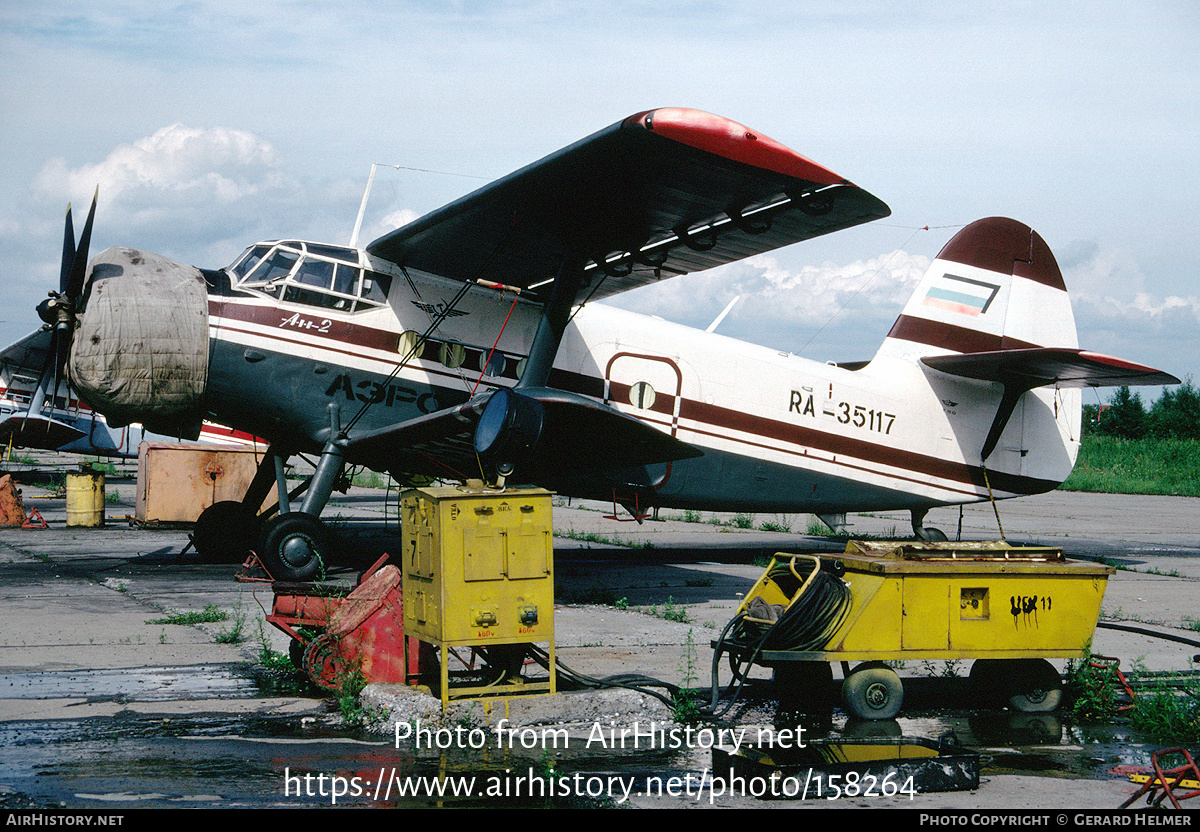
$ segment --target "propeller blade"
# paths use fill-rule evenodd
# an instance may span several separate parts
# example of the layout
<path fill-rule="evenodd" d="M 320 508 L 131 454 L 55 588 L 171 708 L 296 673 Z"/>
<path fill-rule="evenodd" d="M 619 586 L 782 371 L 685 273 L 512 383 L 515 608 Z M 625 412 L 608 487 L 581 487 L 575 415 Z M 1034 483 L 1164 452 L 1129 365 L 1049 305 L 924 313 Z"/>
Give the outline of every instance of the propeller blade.
<path fill-rule="evenodd" d="M 82 294 L 88 258 L 88 251 L 98 196 L 98 188 L 97 186 L 78 246 L 73 257 L 69 281 L 65 291 L 66 297 L 77 301 Z"/>
<path fill-rule="evenodd" d="M 62 260 L 61 265 L 59 293 L 66 293 L 70 273 L 76 250 L 72 218 L 72 210 L 69 203 L 66 214 Z"/>
<path fill-rule="evenodd" d="M 57 376 L 57 359 L 60 352 L 60 342 L 63 336 L 59 329 L 56 325 L 51 331 L 45 358 L 37 384 L 32 393 L 29 406 L 26 412 L 26 419 L 31 415 L 36 416 L 42 412 L 52 376 Z M 26 426 L 23 420 L 22 429 Z"/>

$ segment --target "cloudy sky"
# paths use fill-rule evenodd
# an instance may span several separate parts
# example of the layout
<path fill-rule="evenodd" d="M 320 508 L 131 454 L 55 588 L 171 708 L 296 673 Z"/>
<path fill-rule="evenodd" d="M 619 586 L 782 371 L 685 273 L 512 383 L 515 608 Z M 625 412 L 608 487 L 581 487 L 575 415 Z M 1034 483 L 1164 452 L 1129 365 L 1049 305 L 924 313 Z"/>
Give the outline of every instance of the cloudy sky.
<path fill-rule="evenodd" d="M 823 164 L 882 198 L 894 211 L 888 220 L 620 297 L 617 304 L 704 328 L 736 294 L 742 298 L 718 331 L 819 359 L 859 359 L 871 356 L 921 273 L 957 227 L 984 216 L 1008 215 L 1035 227 L 1055 251 L 1072 292 L 1082 345 L 1200 380 L 1200 291 L 1195 206 L 1200 196 L 1200 8 L 1194 1 L 982 2 L 635 0 L 396 0 L 335 4 L 311 2 L 0 0 L 0 196 L 0 339 L 10 343 L 38 326 L 34 306 L 57 281 L 63 210 L 72 201 L 80 217 L 98 184 L 100 203 L 92 251 L 122 243 L 209 268 L 225 265 L 251 241 L 284 236 L 347 243 L 371 163 L 398 165 L 378 172 L 362 235 L 364 241 L 636 111 L 662 106 L 690 106 L 733 118 Z"/>

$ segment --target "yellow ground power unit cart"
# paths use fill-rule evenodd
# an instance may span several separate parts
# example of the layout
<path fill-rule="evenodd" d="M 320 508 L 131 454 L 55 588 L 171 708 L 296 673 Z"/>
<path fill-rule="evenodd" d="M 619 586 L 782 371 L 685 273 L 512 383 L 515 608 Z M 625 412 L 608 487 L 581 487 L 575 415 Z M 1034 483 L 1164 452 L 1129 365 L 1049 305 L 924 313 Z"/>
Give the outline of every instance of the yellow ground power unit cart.
<path fill-rule="evenodd" d="M 555 692 L 554 619 L 551 492 L 528 488 L 497 490 L 455 487 L 431 487 L 406 491 L 402 498 L 403 551 L 402 584 L 405 635 L 437 647 L 440 661 L 440 690 L 444 706 L 450 699 L 496 697 Z M 522 671 L 530 657 L 541 659 L 549 676 L 527 679 Z M 463 667 L 451 673 L 451 660 Z"/>
<path fill-rule="evenodd" d="M 970 683 L 986 705 L 1005 705 L 1023 712 L 1053 711 L 1061 701 L 1061 676 L 1048 659 L 1080 658 L 1090 647 L 1111 567 L 1067 560 L 1060 548 L 1012 546 L 1002 542 L 966 543 L 883 543 L 850 541 L 844 554 L 777 554 L 739 608 L 716 647 L 715 661 L 728 652 L 732 666 L 744 661 L 774 668 L 779 695 L 801 696 L 827 689 L 832 680 L 831 662 L 841 662 L 846 671 L 840 692 L 848 714 L 859 719 L 891 719 L 899 712 L 903 698 L 901 677 L 885 662 L 917 660 L 973 660 Z"/>

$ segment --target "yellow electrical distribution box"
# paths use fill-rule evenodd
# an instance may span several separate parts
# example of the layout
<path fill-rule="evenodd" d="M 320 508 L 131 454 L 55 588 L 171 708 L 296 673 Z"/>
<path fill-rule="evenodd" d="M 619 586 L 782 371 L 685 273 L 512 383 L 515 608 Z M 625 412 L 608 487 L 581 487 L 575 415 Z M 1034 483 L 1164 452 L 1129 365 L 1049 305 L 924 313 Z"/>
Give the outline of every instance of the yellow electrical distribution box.
<path fill-rule="evenodd" d="M 548 685 L 525 685 L 521 692 L 554 692 L 553 562 L 551 492 L 542 489 L 522 488 L 499 490 L 456 487 L 433 487 L 407 490 L 402 497 L 404 634 L 441 648 L 443 702 L 447 699 L 447 651 L 453 647 L 488 648 L 492 646 L 548 643 L 550 677 Z M 491 695 L 510 695 L 513 686 L 492 687 L 487 690 Z M 464 690 L 455 695 L 475 695 L 475 690 Z"/>

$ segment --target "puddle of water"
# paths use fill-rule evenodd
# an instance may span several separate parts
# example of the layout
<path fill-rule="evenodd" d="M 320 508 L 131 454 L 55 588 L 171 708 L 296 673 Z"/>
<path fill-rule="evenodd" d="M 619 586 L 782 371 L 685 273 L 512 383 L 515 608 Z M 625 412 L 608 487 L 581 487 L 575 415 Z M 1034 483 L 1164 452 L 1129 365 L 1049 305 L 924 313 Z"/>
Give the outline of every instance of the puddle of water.
<path fill-rule="evenodd" d="M 84 698 L 95 700 L 146 701 L 189 700 L 219 698 L 253 698 L 259 694 L 254 682 L 245 676 L 237 665 L 188 665 L 190 666 L 60 671 L 0 674 L 0 697 L 20 699 Z"/>
<path fill-rule="evenodd" d="M 159 718 L 129 715 L 115 718 L 0 723 L 0 784 L 30 801 L 57 800 L 78 807 L 331 805 L 331 778 L 358 792 L 342 794 L 337 805 L 376 806 L 480 805 L 533 806 L 613 806 L 607 797 L 579 797 L 578 783 L 600 783 L 617 776 L 632 789 L 643 790 L 649 778 L 693 775 L 711 765 L 711 755 L 690 752 L 589 750 L 473 753 L 461 750 L 415 752 L 411 747 L 396 748 L 390 737 L 366 736 L 330 721 L 304 722 L 293 717 L 208 716 Z M 892 721 L 866 723 L 849 721 L 836 709 L 814 715 L 783 712 L 769 699 L 757 698 L 736 707 L 722 727 L 766 726 L 803 730 L 808 739 L 916 737 L 935 739 L 951 731 L 963 745 L 989 757 L 982 773 L 1036 773 L 1101 778 L 1118 765 L 1146 765 L 1151 749 L 1127 726 L 1075 727 L 1055 716 L 937 708 L 909 712 Z M 241 696 L 255 696 L 254 683 L 239 676 L 235 667 L 214 666 L 198 673 L 180 668 L 6 675 L 0 679 L 26 696 L 98 695 L 98 690 L 121 691 L 139 698 L 181 698 L 183 692 L 226 688 Z M 448 796 L 439 802 L 427 796 L 376 798 L 373 785 L 399 777 L 409 784 L 422 777 L 429 785 L 442 775 L 489 784 L 501 794 L 482 803 Z M 558 794 L 529 794 L 531 770 L 543 778 L 580 778 Z"/>

